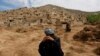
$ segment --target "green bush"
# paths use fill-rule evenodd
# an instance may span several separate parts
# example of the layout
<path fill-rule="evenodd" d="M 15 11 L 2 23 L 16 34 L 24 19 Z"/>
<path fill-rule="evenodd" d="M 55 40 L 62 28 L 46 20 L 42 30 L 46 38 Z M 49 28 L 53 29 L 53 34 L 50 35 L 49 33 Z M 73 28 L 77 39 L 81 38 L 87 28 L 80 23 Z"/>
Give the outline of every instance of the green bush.
<path fill-rule="evenodd" d="M 87 17 L 87 21 L 90 23 L 98 23 L 99 22 L 100 24 L 100 12 L 99 14 L 95 14 L 89 15 Z"/>

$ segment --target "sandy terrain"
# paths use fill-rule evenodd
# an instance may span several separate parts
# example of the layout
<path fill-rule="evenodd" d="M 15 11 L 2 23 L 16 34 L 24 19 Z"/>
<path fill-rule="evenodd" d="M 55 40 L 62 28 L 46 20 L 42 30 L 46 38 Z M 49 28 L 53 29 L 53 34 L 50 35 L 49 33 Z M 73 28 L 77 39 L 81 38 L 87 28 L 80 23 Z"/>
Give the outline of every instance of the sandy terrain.
<path fill-rule="evenodd" d="M 45 35 L 44 36 L 43 30 L 36 30 L 32 32 L 22 33 L 18 33 L 13 31 L 3 30 L 5 29 L 0 29 L 0 56 L 40 56 L 38 52 L 38 48 L 39 44 L 42 40 Z M 64 33 L 64 35 L 62 31 L 61 33 L 63 34 L 57 35 L 61 37 L 62 48 L 64 52 L 65 56 L 97 56 L 91 51 L 93 50 L 95 46 L 88 45 L 78 42 L 74 41 L 72 37 L 74 37 L 72 36 L 78 32 L 83 29 L 84 26 L 75 26 L 77 27 L 73 27 L 71 32 L 67 33 Z"/>
<path fill-rule="evenodd" d="M 98 47 L 100 47 L 100 42 L 95 42 L 83 43 L 80 41 L 75 41 L 75 39 L 73 39 L 73 36 L 82 30 L 86 25 L 83 24 L 88 24 L 87 19 L 86 20 L 87 16 L 88 15 L 93 13 L 90 13 L 74 10 L 67 9 L 53 5 L 45 5 L 47 6 L 43 6 L 36 8 L 21 8 L 9 11 L 6 11 L 0 12 L 0 56 L 40 56 L 38 52 L 38 48 L 39 44 L 42 40 L 45 35 L 43 31 L 44 30 L 43 29 L 48 27 L 56 29 L 56 35 L 60 37 L 61 39 L 61 43 L 64 54 L 64 56 L 98 56 L 92 51 L 94 50 Z M 66 27 L 62 27 L 65 22 L 69 22 L 70 25 L 73 26 L 71 32 L 64 32 L 64 29 L 61 29 Z M 99 56 L 100 56 L 100 50 L 98 50 Z M 42 30 L 40 30 L 41 28 Z"/>

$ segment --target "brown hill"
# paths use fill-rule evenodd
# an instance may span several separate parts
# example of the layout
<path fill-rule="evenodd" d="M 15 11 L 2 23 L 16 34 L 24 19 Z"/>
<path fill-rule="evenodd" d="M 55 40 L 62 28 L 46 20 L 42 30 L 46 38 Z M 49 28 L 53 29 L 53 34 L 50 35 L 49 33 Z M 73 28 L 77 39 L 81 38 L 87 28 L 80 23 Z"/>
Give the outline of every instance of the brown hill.
<path fill-rule="evenodd" d="M 86 24 L 86 17 L 88 13 L 86 12 L 82 12 L 80 11 L 67 9 L 60 7 L 52 5 L 45 5 L 47 6 L 43 6 L 35 8 L 22 8 L 14 10 L 0 12 L 0 56 L 39 56 L 38 49 L 40 41 L 42 40 L 45 35 L 44 34 L 43 29 L 47 27 L 49 27 L 57 30 L 56 34 L 57 33 L 58 33 L 57 35 L 61 38 L 61 42 L 62 48 L 64 52 L 64 56 L 96 56 L 100 54 L 100 42 L 89 42 L 83 43 L 79 41 L 76 41 L 73 38 L 74 35 L 79 35 L 79 37 L 81 37 L 80 34 L 81 35 L 80 31 L 84 29 L 83 28 L 87 25 L 83 25 L 85 22 Z M 70 23 L 72 27 L 71 28 L 71 32 L 64 32 L 63 25 L 61 25 L 62 22 L 66 22 Z M 99 30 L 100 26 L 98 26 L 100 25 L 96 26 L 96 29 Z M 100 34 L 97 33 L 97 31 L 92 33 L 96 34 L 94 33 L 99 34 L 96 36 L 99 36 Z M 4 30 L 7 29 L 9 30 Z M 23 33 L 18 33 L 21 32 Z M 76 39 L 77 40 L 77 36 Z M 90 30 L 90 27 L 89 28 Z M 12 30 L 14 31 L 11 31 Z"/>
<path fill-rule="evenodd" d="M 22 28 L 20 29 L 24 28 L 29 27 L 29 28 L 35 26 L 39 26 L 40 24 L 45 25 L 52 24 L 53 25 L 57 25 L 58 23 L 57 22 L 61 23 L 62 22 L 66 22 L 64 21 L 69 22 L 72 26 L 79 25 L 84 25 L 82 24 L 86 23 L 86 17 L 88 13 L 75 10 L 66 9 L 64 8 L 52 5 L 45 5 L 47 6 L 43 6 L 35 8 L 18 8 L 20 9 L 6 11 L 0 12 L 0 26 L 8 29 L 8 28 L 12 29 L 13 28 Z"/>

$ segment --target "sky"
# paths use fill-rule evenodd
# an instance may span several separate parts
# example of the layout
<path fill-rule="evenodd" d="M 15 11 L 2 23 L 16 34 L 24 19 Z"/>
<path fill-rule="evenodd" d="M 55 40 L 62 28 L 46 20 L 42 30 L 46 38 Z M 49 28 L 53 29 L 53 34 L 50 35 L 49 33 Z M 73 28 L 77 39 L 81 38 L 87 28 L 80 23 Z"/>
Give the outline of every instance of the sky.
<path fill-rule="evenodd" d="M 60 6 L 65 8 L 79 10 L 91 12 L 96 11 L 100 11 L 100 0 L 0 0 L 0 10 L 6 10 L 19 8 L 24 7 L 29 7 L 27 8 L 33 7 L 37 7 L 49 4 Z"/>

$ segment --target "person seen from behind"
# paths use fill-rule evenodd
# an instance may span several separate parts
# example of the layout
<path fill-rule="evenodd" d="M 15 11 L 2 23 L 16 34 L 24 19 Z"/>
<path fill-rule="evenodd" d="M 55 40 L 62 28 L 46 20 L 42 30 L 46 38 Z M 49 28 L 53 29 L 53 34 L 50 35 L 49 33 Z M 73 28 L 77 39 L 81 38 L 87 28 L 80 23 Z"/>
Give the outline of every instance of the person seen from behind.
<path fill-rule="evenodd" d="M 45 35 L 46 35 L 43 39 L 39 45 L 39 50 L 38 50 L 41 56 L 64 56 L 64 54 L 61 48 L 60 38 L 56 36 L 54 30 L 49 28 L 46 28 L 44 31 Z"/>

